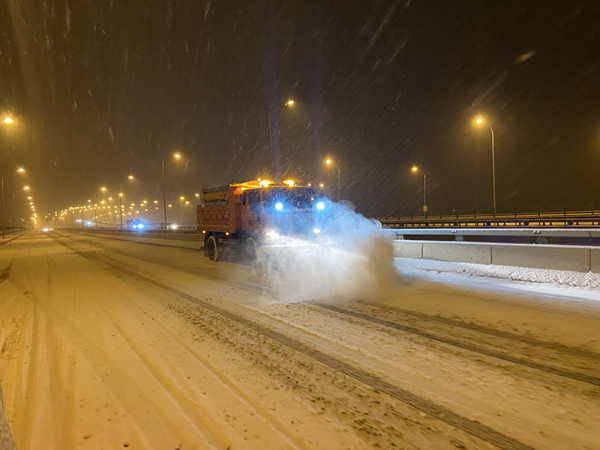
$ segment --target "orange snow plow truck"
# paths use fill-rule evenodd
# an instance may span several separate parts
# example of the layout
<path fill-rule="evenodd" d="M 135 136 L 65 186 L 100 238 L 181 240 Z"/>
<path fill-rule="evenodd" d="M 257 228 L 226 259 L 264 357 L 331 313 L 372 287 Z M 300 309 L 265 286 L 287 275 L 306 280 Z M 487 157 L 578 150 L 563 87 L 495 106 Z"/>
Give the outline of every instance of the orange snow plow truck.
<path fill-rule="evenodd" d="M 202 189 L 202 202 L 197 207 L 198 230 L 205 234 L 204 248 L 206 257 L 214 261 L 222 259 L 226 248 L 233 250 L 250 260 L 261 261 L 263 249 L 270 247 L 281 247 L 290 243 L 290 239 L 299 238 L 303 241 L 314 239 L 320 232 L 318 216 L 326 207 L 326 202 L 321 193 L 308 187 L 298 186 L 291 180 L 287 180 L 278 186 L 269 180 L 259 180 L 206 189 Z"/>

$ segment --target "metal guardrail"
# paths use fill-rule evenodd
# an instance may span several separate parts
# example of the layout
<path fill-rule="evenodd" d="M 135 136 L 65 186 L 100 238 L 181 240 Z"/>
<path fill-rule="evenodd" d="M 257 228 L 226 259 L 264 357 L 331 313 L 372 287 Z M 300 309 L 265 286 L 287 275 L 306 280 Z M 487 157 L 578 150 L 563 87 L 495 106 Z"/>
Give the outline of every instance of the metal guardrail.
<path fill-rule="evenodd" d="M 512 214 L 487 214 L 423 216 L 414 216 L 397 218 L 391 217 L 377 219 L 387 228 L 422 227 L 442 228 L 447 227 L 457 228 L 462 227 L 556 227 L 593 227 L 600 226 L 600 211 L 566 211 L 560 212 L 516 213 Z"/>

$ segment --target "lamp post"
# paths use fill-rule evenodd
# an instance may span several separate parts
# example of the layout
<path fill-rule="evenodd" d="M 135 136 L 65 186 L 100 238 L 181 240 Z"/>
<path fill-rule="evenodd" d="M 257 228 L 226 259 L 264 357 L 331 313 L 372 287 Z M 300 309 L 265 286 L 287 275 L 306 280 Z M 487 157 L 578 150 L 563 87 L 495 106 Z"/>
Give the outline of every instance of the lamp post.
<path fill-rule="evenodd" d="M 164 168 L 165 166 L 165 162 L 170 158 L 166 158 L 161 162 L 162 180 L 163 201 L 164 219 L 164 227 L 167 228 L 167 211 L 166 204 L 165 183 L 165 172 Z M 177 160 L 181 158 L 181 155 L 177 153 L 173 154 L 173 158 L 177 159 Z"/>
<path fill-rule="evenodd" d="M 119 206 L 120 226 L 121 231 L 123 228 L 122 218 L 123 214 L 122 207 L 122 198 L 123 194 L 121 186 L 122 186 L 122 181 L 133 180 L 135 176 L 131 175 L 130 175 L 126 177 L 128 178 L 119 181 Z"/>
<path fill-rule="evenodd" d="M 6 238 L 5 237 L 4 214 L 4 178 L 6 174 L 3 174 L 0 180 L 0 200 L 1 204 L 0 211 L 0 220 L 2 227 L 2 239 Z M 16 173 L 22 174 L 26 171 L 22 168 L 17 168 Z M 14 214 L 14 200 L 13 202 L 13 216 Z M 26 185 L 26 190 L 30 189 Z M 7 123 L 13 122 L 6 122 L 9 118 L 4 121 Z"/>
<path fill-rule="evenodd" d="M 416 166 L 413 166 L 411 169 L 412 172 L 420 172 L 423 176 L 423 210 L 425 218 L 427 218 L 427 212 L 426 191 L 426 174 Z"/>
<path fill-rule="evenodd" d="M 3 174 L 1 179 L 0 186 L 0 197 L 1 207 L 2 209 L 1 216 L 2 238 L 3 240 L 5 236 L 4 229 L 4 207 L 3 186 L 4 174 Z M 12 118 L 8 117 L 6 117 L 3 121 L 3 123 L 8 124 L 12 124 L 13 122 Z"/>
<path fill-rule="evenodd" d="M 338 202 L 341 198 L 340 193 L 340 179 L 341 181 L 340 174 L 340 170 L 339 163 L 335 163 L 335 165 L 337 169 L 337 196 Z M 328 158 L 325 162 L 328 165 L 330 165 L 334 164 L 332 160 L 333 159 Z"/>
<path fill-rule="evenodd" d="M 495 136 L 494 131 L 492 127 L 484 117 L 480 116 L 480 117 L 475 118 L 474 123 L 477 126 L 487 126 L 491 133 L 491 141 L 492 163 L 492 186 L 493 206 L 493 210 L 494 216 L 495 218 L 497 210 L 496 205 L 496 182 L 495 159 Z"/>

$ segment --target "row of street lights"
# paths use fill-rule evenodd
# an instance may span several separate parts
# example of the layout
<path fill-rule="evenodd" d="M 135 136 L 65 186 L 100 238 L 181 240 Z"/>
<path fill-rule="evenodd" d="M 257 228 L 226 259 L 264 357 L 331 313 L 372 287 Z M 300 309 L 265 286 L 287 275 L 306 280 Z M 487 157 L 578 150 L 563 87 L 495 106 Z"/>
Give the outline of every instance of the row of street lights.
<path fill-rule="evenodd" d="M 494 131 L 490 123 L 482 116 L 478 116 L 473 119 L 473 124 L 476 126 L 487 126 L 491 133 L 491 143 L 492 165 L 492 193 L 493 213 L 495 217 L 497 212 L 496 201 L 496 182 L 495 159 L 495 136 Z M 427 216 L 426 187 L 426 174 L 417 166 L 413 166 L 411 169 L 412 172 L 423 174 L 423 212 L 426 218 Z"/>
<path fill-rule="evenodd" d="M 101 208 L 106 209 L 106 206 L 103 206 L 105 202 L 103 199 L 99 202 L 101 206 L 98 206 L 98 202 L 95 202 L 92 206 L 92 199 L 88 200 L 89 205 L 70 207 L 67 209 L 60 212 L 60 216 L 61 217 L 65 215 L 70 211 L 74 214 L 74 210 L 80 210 L 82 213 L 82 227 L 84 226 L 83 213 L 86 209 L 94 210 L 94 216 L 97 228 L 98 226 L 98 217 L 96 209 Z M 161 166 L 163 202 L 164 226 L 167 227 L 167 208 L 165 186 L 165 163 L 171 159 L 177 160 L 181 159 L 181 155 L 178 153 L 174 153 L 171 157 L 167 157 L 161 162 Z M 122 218 L 124 214 L 122 202 L 123 192 L 122 187 L 122 183 L 126 181 L 134 181 L 134 175 L 128 175 L 127 177 L 120 180 L 119 183 L 119 190 L 118 194 L 119 198 L 119 206 L 120 228 L 123 229 L 123 222 Z M 99 191 L 107 194 L 107 188 L 103 185 Z M 109 201 L 112 201 L 112 197 L 109 197 Z M 158 204 L 157 199 L 153 203 Z M 55 216 L 59 215 L 56 211 Z M 170 208 L 173 205 L 169 204 Z M 110 214 L 112 215 L 112 210 Z"/>

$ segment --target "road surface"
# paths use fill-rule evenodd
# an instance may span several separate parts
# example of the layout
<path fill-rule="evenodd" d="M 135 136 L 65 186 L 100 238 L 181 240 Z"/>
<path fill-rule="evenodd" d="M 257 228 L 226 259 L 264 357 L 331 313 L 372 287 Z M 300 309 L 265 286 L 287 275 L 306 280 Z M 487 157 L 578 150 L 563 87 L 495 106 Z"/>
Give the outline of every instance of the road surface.
<path fill-rule="evenodd" d="M 0 247 L 0 374 L 6 415 L 18 449 L 365 449 L 369 448 L 430 449 L 597 449 L 600 438 L 600 307 L 594 305 L 525 297 L 448 286 L 424 280 L 410 279 L 379 299 L 324 298 L 290 302 L 279 284 L 256 268 L 234 262 L 212 263 L 198 251 L 115 240 L 100 235 L 56 231 L 48 233 L 30 232 Z"/>

